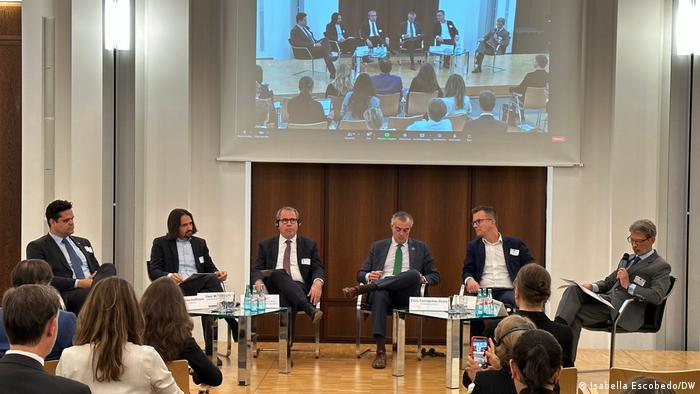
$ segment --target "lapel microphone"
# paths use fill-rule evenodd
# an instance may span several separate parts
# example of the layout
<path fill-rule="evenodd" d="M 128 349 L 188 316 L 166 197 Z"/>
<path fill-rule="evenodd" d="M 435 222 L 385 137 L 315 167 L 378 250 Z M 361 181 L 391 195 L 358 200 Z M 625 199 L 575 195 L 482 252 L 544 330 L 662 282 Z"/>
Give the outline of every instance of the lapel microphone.
<path fill-rule="evenodd" d="M 628 253 L 624 253 L 621 260 L 620 261 L 618 266 L 618 270 L 620 268 L 624 268 L 626 269 L 629 263 L 629 259 L 630 255 Z"/>

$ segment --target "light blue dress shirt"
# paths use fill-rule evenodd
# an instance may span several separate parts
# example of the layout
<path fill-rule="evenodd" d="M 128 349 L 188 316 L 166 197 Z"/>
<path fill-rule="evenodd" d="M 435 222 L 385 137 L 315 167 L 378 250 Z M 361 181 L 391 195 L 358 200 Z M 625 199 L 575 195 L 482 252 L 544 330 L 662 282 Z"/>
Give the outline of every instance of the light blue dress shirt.
<path fill-rule="evenodd" d="M 181 239 L 177 238 L 176 242 L 178 257 L 179 268 L 178 273 L 185 279 L 193 274 L 198 272 L 197 270 L 195 258 L 192 248 L 192 246 L 189 238 L 185 239 Z"/>
<path fill-rule="evenodd" d="M 80 259 L 83 273 L 84 277 L 87 278 L 91 275 L 91 273 L 87 264 L 87 260 L 83 252 L 73 241 L 70 237 L 67 237 L 68 242 L 73 248 L 77 255 Z M 63 254 L 69 267 L 73 270 L 68 252 L 65 246 L 62 242 L 64 238 L 58 236 L 54 234 L 49 232 L 49 234 L 56 243 Z M 76 280 L 75 272 L 73 272 L 72 278 Z"/>

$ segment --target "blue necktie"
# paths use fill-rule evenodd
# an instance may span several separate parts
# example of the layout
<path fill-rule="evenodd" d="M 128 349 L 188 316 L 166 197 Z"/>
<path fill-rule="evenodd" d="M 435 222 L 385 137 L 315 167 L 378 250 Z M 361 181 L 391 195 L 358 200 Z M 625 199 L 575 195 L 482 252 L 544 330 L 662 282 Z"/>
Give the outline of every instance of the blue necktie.
<path fill-rule="evenodd" d="M 371 22 L 372 28 L 372 36 L 376 36 L 378 35 L 377 32 L 376 26 L 374 22 Z"/>
<path fill-rule="evenodd" d="M 415 36 L 414 27 L 413 22 L 410 22 L 410 32 L 409 37 L 412 38 Z"/>
<path fill-rule="evenodd" d="M 627 270 L 631 269 L 632 266 L 641 260 L 642 259 L 638 256 L 635 256 L 630 262 L 627 266 Z"/>
<path fill-rule="evenodd" d="M 75 274 L 76 279 L 85 279 L 84 273 L 82 267 L 82 262 L 72 246 L 68 241 L 66 237 L 62 241 L 68 253 L 70 260 L 71 265 Z"/>

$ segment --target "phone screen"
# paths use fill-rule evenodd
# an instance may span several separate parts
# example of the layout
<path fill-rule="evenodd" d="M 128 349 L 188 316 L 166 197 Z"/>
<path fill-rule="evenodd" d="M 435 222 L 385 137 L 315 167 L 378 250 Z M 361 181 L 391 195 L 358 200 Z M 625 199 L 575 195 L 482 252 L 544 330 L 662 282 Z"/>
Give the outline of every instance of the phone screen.
<path fill-rule="evenodd" d="M 472 337 L 472 358 L 481 366 L 485 366 L 487 362 L 485 352 L 488 347 L 488 342 L 487 338 L 483 337 Z"/>

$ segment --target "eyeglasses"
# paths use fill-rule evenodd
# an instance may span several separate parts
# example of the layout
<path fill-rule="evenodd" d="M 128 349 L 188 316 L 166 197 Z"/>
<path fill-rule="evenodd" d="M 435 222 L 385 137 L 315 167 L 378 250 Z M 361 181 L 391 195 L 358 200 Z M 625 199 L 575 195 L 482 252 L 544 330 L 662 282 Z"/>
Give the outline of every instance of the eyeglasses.
<path fill-rule="evenodd" d="M 640 240 L 631 238 L 631 236 L 628 236 L 627 239 L 628 243 L 629 243 L 632 245 L 639 245 L 649 240 L 650 238 L 650 237 Z"/>
<path fill-rule="evenodd" d="M 393 227 L 393 230 L 398 233 L 409 233 L 411 229 L 410 227 L 408 228 Z"/>
<path fill-rule="evenodd" d="M 284 219 L 279 219 L 279 222 L 283 224 L 294 224 L 298 222 L 299 221 L 295 218 L 282 218 Z"/>
<path fill-rule="evenodd" d="M 484 219 L 477 219 L 472 222 L 472 226 L 477 227 L 475 226 L 479 226 L 482 222 L 489 220 L 495 220 L 491 218 L 486 218 Z"/>

